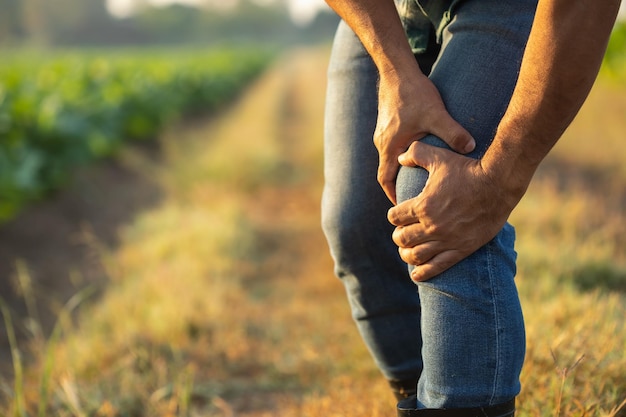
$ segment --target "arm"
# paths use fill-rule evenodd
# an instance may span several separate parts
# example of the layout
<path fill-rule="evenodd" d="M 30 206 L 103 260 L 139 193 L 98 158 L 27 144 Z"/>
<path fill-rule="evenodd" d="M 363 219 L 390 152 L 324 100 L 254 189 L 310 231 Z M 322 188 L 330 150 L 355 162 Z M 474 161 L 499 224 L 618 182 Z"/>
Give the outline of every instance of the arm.
<path fill-rule="evenodd" d="M 412 280 L 421 281 L 431 278 L 463 259 L 495 236 L 525 192 L 537 167 L 576 115 L 596 78 L 619 6 L 620 0 L 540 0 L 522 63 L 519 78 L 510 103 L 491 145 L 482 160 L 472 161 L 458 154 L 416 143 L 399 160 L 404 165 L 425 167 L 431 175 L 421 195 L 390 210 L 388 219 L 398 227 L 394 233 L 394 241 L 399 245 L 402 258 L 417 266 L 412 274 Z"/>
<path fill-rule="evenodd" d="M 410 143 L 431 133 L 437 135 L 456 151 L 463 153 L 472 151 L 475 146 L 474 140 L 466 130 L 451 118 L 447 112 L 437 89 L 421 71 L 411 50 L 394 4 L 393 0 L 327 0 L 328 5 L 336 11 L 358 36 L 377 67 L 380 75 L 378 117 L 374 140 L 380 156 L 378 180 L 391 201 L 395 203 L 395 180 L 399 167 L 398 156 L 407 150 Z"/>
<path fill-rule="evenodd" d="M 537 167 L 572 121 L 586 98 L 597 76 L 620 4 L 620 0 L 540 0 L 537 12 L 523 60 L 517 85 L 508 108 L 500 124 L 492 145 L 482 161 L 486 170 L 507 179 L 503 185 L 513 199 L 511 205 L 516 205 L 526 189 Z"/>
<path fill-rule="evenodd" d="M 393 0 L 326 0 L 327 4 L 348 24 L 359 38 L 381 73 L 397 73 L 399 77 L 403 75 L 409 75 L 422 74 L 412 54 L 395 7 Z"/>

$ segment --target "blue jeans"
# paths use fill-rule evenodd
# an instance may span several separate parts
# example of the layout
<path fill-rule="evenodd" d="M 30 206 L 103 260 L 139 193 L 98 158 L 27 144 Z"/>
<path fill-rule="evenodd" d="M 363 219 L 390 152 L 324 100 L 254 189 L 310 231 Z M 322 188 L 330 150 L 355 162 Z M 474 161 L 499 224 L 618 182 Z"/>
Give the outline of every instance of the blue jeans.
<path fill-rule="evenodd" d="M 414 285 L 391 237 L 393 227 L 385 220 L 390 204 L 376 180 L 378 155 L 372 141 L 377 115 L 377 71 L 371 59 L 351 30 L 342 21 L 336 34 L 329 67 L 325 125 L 325 185 L 322 204 L 323 226 L 335 263 L 335 273 L 343 281 L 357 326 L 376 363 L 386 378 L 394 380 L 418 379 L 417 404 L 418 408 L 449 408 L 487 406 L 507 401 L 520 393 L 519 377 L 525 354 L 525 338 L 523 318 L 514 279 L 515 273 L 514 229 L 508 223 L 494 239 L 469 257 L 433 279 Z M 470 156 L 479 159 L 488 147 L 512 94 L 536 6 L 536 0 L 477 0 L 447 1 L 445 11 L 432 0 L 399 0 L 397 6 L 414 53 L 421 67 L 438 88 L 450 114 L 468 130 L 477 141 L 477 148 Z M 398 200 L 411 198 L 420 192 L 429 174 L 421 168 L 401 168 L 397 180 Z M 446 146 L 440 139 L 430 135 L 422 140 L 437 146 Z"/>

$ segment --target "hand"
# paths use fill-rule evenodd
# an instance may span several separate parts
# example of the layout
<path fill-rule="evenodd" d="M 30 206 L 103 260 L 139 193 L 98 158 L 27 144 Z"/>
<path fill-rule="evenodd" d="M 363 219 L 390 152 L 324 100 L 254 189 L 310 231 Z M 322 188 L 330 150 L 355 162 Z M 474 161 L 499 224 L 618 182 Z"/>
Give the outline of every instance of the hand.
<path fill-rule="evenodd" d="M 416 265 L 410 277 L 414 281 L 425 281 L 446 270 L 471 254 L 492 239 L 504 225 L 510 213 L 521 197 L 510 193 L 500 177 L 485 171 L 481 161 L 466 157 L 445 149 L 435 147 L 415 141 L 406 153 L 399 156 L 399 162 L 406 166 L 421 166 L 429 172 L 429 177 L 423 190 L 419 195 L 400 204 L 388 211 L 389 221 L 397 227 L 393 234 L 393 240 L 398 245 L 401 258 L 409 264 Z"/>
<path fill-rule="evenodd" d="M 396 203 L 395 184 L 396 178 L 399 168 L 398 157 L 401 153 L 405 152 L 411 143 L 429 134 L 433 134 L 439 137 L 453 149 L 461 153 L 471 152 L 475 147 L 475 142 L 469 133 L 448 114 L 440 95 L 434 84 L 417 69 L 417 73 L 407 77 L 400 77 L 396 72 L 381 73 L 379 88 L 379 99 L 377 125 L 374 136 L 374 141 L 379 153 L 378 181 L 388 197 L 394 204 Z"/>

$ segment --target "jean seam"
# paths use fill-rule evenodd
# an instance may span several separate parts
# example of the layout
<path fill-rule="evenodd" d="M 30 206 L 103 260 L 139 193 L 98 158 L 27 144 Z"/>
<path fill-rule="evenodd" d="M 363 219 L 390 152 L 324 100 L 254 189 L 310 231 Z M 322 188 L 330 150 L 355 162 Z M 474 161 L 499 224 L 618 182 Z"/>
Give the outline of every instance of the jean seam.
<path fill-rule="evenodd" d="M 489 279 L 492 291 L 491 290 L 492 296 L 494 318 L 495 348 L 496 348 L 495 361 L 494 380 L 491 397 L 488 404 L 492 404 L 497 393 L 497 389 L 499 381 L 498 380 L 500 372 L 501 361 L 500 356 L 500 349 L 499 320 L 497 300 L 497 286 L 495 282 L 495 275 L 493 270 L 492 253 L 493 241 L 487 244 L 487 259 Z"/>

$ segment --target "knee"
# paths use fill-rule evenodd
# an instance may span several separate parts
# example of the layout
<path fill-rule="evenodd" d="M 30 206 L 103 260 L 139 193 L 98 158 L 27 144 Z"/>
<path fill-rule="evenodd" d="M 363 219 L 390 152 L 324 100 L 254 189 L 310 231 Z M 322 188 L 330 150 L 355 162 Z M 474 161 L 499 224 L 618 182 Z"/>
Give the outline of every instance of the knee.
<path fill-rule="evenodd" d="M 325 197 L 322 209 L 322 229 L 325 235 L 332 254 L 336 262 L 340 261 L 344 262 L 346 258 L 350 259 L 351 257 L 358 256 L 356 248 L 359 238 L 360 230 L 363 226 L 363 220 L 365 216 L 357 210 L 353 210 L 346 202 L 336 199 Z"/>
<path fill-rule="evenodd" d="M 403 202 L 418 195 L 424 187 L 428 177 L 428 173 L 425 169 L 418 167 L 410 167 L 402 166 L 399 171 L 396 181 L 396 191 L 398 202 Z"/>
<path fill-rule="evenodd" d="M 394 244 L 391 240 L 392 226 L 386 221 L 386 211 L 378 210 L 367 204 L 363 204 L 351 199 L 324 195 L 322 210 L 322 228 L 326 237 L 331 253 L 335 261 L 337 273 L 340 277 L 348 271 L 352 271 L 373 259 L 369 254 L 376 253 L 381 254 L 385 252 L 384 247 Z"/>

